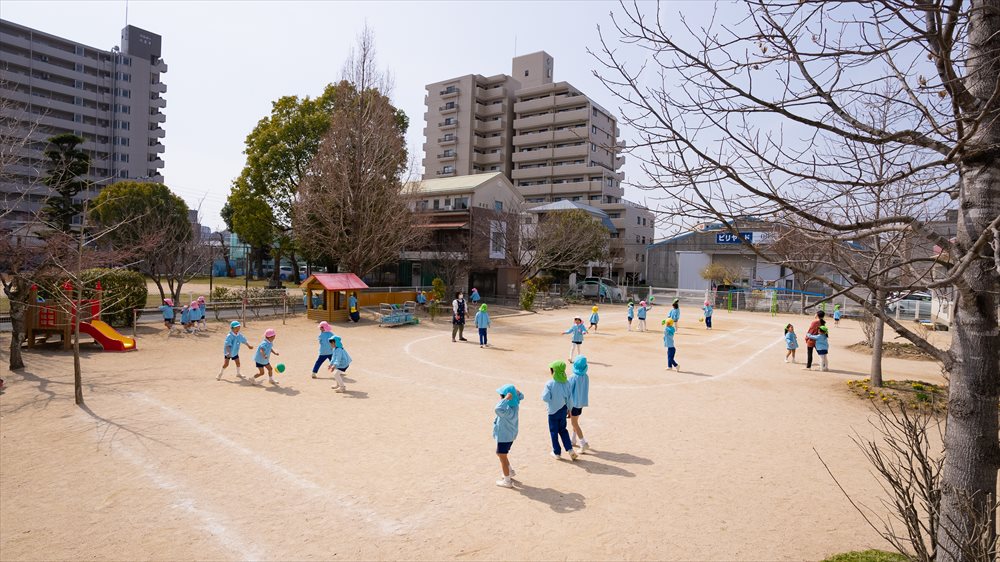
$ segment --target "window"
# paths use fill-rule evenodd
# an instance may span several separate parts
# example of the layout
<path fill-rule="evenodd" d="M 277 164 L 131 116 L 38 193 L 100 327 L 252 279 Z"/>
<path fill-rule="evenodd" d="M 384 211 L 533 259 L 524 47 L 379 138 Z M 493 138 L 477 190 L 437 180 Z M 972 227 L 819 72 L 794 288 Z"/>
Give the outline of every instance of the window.
<path fill-rule="evenodd" d="M 443 169 L 443 173 L 453 173 L 454 171 L 454 167 L 449 165 L 450 166 L 444 166 Z"/>
<path fill-rule="evenodd" d="M 614 239 L 618 239 L 620 237 L 619 233 L 615 232 L 610 234 L 610 238 Z"/>
<path fill-rule="evenodd" d="M 454 209 L 469 209 L 469 197 L 456 197 L 454 201 Z"/>
<path fill-rule="evenodd" d="M 647 224 L 646 218 L 642 218 L 642 225 L 644 226 L 648 225 Z"/>
<path fill-rule="evenodd" d="M 494 201 L 494 210 L 498 212 L 502 212 L 503 210 L 503 202 L 499 201 Z"/>
<path fill-rule="evenodd" d="M 455 135 L 451 133 L 446 133 L 443 140 L 448 141 L 454 140 L 455 139 Z"/>
<path fill-rule="evenodd" d="M 455 151 L 451 149 L 448 149 L 444 151 L 443 156 L 448 157 L 453 156 L 455 155 Z"/>
<path fill-rule="evenodd" d="M 456 106 L 455 102 L 450 102 L 452 101 L 445 103 L 445 109 L 454 109 Z"/>
<path fill-rule="evenodd" d="M 524 76 L 527 77 L 529 76 L 529 70 L 526 69 L 524 72 Z"/>
<path fill-rule="evenodd" d="M 491 166 L 490 171 L 498 171 L 498 166 Z"/>
<path fill-rule="evenodd" d="M 455 124 L 455 119 L 451 117 L 449 117 L 445 119 L 444 124 L 446 125 L 450 125 Z"/>
<path fill-rule="evenodd" d="M 637 217 L 637 225 L 641 225 L 641 217 Z"/>
<path fill-rule="evenodd" d="M 645 244 L 646 242 L 646 237 L 644 236 L 642 236 L 642 242 L 640 243 Z"/>
<path fill-rule="evenodd" d="M 596 125 L 592 125 L 592 134 L 597 134 L 597 129 Z"/>
<path fill-rule="evenodd" d="M 440 201 L 439 199 L 435 199 L 433 202 L 433 209 L 435 210 L 439 210 L 440 208 Z"/>
<path fill-rule="evenodd" d="M 503 259 L 505 256 L 505 241 L 504 236 L 507 229 L 507 222 L 499 221 L 491 221 L 490 232 L 490 252 L 489 257 L 492 259 Z"/>
<path fill-rule="evenodd" d="M 635 235 L 635 241 L 637 244 L 640 243 L 640 237 L 639 235 Z"/>

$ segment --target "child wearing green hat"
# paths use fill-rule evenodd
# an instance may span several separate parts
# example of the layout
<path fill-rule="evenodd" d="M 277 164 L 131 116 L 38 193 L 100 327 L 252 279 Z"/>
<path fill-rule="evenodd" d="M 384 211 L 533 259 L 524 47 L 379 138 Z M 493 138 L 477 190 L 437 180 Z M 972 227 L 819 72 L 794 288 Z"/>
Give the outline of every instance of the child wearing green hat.
<path fill-rule="evenodd" d="M 508 453 L 518 433 L 519 419 L 519 402 L 525 397 L 513 385 L 507 384 L 497 389 L 497 393 L 502 397 L 495 407 L 495 417 L 493 427 L 493 436 L 496 442 L 496 453 L 500 461 L 502 472 L 502 478 L 496 481 L 497 486 L 508 488 L 513 488 L 512 479 L 516 472 L 509 466 Z"/>
<path fill-rule="evenodd" d="M 828 357 L 829 343 L 828 339 L 829 335 L 829 328 L 825 325 L 819 326 L 819 334 L 814 335 L 807 333 L 805 337 L 815 342 L 815 350 L 819 356 L 821 371 L 828 371 Z"/>
<path fill-rule="evenodd" d="M 479 310 L 475 316 L 475 323 L 478 329 L 479 339 L 481 348 L 488 347 L 487 336 L 487 331 L 491 324 L 489 316 L 487 312 L 487 306 L 485 303 L 480 305 Z"/>
<path fill-rule="evenodd" d="M 224 363 L 217 376 L 217 380 L 221 380 L 225 371 L 231 360 L 236 364 L 237 376 L 240 380 L 244 378 L 240 371 L 240 360 L 238 355 L 241 345 L 246 345 L 249 349 L 253 349 L 244 335 L 240 333 L 241 325 L 239 321 L 233 321 L 230 325 L 231 330 L 226 336 L 224 344 Z"/>
<path fill-rule="evenodd" d="M 575 462 L 578 456 L 573 447 L 567 427 L 567 418 L 573 406 L 571 391 L 566 374 L 566 363 L 562 361 L 555 361 L 549 366 L 552 379 L 547 382 L 541 399 L 548 405 L 548 423 L 552 446 L 552 457 L 561 460 L 560 439 L 565 450 Z"/>

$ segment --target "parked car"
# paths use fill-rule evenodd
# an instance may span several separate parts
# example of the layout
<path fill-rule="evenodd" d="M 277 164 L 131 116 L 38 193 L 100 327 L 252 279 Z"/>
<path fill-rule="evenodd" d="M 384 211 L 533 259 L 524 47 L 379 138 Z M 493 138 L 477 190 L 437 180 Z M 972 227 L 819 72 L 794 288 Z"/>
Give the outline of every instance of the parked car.
<path fill-rule="evenodd" d="M 290 266 L 280 266 L 279 271 L 279 279 L 285 281 L 290 281 L 294 280 L 296 276 L 292 267 Z M 304 280 L 304 271 L 300 270 L 298 282 Z"/>
<path fill-rule="evenodd" d="M 577 289 L 582 296 L 598 298 L 597 297 L 609 299 L 612 302 L 624 302 L 624 294 L 621 288 L 613 281 L 607 278 L 591 277 L 587 277 L 582 282 L 577 284 Z"/>

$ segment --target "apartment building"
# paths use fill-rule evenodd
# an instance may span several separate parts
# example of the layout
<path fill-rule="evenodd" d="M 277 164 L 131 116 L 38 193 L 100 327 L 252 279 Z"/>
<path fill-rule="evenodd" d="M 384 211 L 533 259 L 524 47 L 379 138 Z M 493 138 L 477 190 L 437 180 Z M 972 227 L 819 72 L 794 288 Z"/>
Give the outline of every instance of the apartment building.
<path fill-rule="evenodd" d="M 653 241 L 653 214 L 642 206 L 623 199 L 622 174 L 619 170 L 624 162 L 617 120 L 612 114 L 567 82 L 554 82 L 554 59 L 543 51 L 513 58 L 512 76 L 498 75 L 487 78 L 477 75 L 469 75 L 428 85 L 425 137 L 424 179 L 497 171 L 504 173 L 523 197 L 528 207 L 566 200 L 590 205 L 607 213 L 618 231 L 611 234 L 612 269 L 602 273 L 609 277 L 634 282 L 645 277 L 645 246 Z"/>
<path fill-rule="evenodd" d="M 91 169 L 85 177 L 93 183 L 91 189 L 79 195 L 81 200 L 95 197 L 102 187 L 121 180 L 162 182 L 165 93 L 167 88 L 160 78 L 168 69 L 161 57 L 161 36 L 130 25 L 122 29 L 121 46 L 106 50 L 93 47 L 0 19 L 0 103 L 4 109 L 2 134 L 26 141 L 17 161 L 6 169 L 0 181 L 0 196 L 5 208 L 14 210 L 6 218 L 6 222 L 21 222 L 42 207 L 50 190 L 39 181 L 47 172 L 45 155 L 46 139 L 58 134 L 73 133 L 85 139 L 80 148 L 91 156 Z"/>

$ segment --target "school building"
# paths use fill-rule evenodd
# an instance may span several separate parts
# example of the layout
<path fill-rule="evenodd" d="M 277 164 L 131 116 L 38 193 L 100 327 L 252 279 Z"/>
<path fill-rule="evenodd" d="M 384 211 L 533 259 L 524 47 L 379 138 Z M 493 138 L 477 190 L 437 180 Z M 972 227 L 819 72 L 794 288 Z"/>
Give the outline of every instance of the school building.
<path fill-rule="evenodd" d="M 734 223 L 740 233 L 737 237 L 727 225 L 718 222 L 699 224 L 689 231 L 646 246 L 647 281 L 651 286 L 701 290 L 711 288 L 712 282 L 701 277 L 702 271 L 711 264 L 719 264 L 739 274 L 733 284 L 741 287 L 778 286 L 790 289 L 796 289 L 792 272 L 779 264 L 761 258 L 743 244 L 743 239 L 766 252 L 767 246 L 775 239 L 776 225 L 763 220 L 741 219 Z"/>

